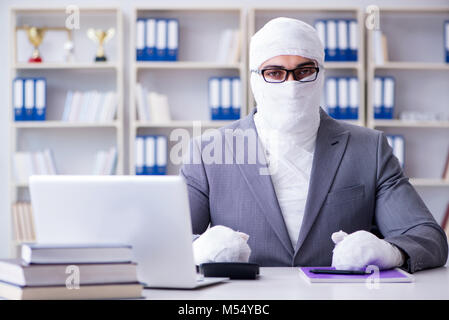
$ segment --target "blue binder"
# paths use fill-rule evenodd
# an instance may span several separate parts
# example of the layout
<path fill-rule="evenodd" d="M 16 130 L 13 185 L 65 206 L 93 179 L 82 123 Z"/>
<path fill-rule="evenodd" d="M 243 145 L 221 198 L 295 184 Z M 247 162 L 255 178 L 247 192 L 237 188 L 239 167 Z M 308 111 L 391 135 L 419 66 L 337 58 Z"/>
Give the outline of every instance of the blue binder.
<path fill-rule="evenodd" d="M 389 77 L 384 77 L 383 82 L 383 103 L 382 118 L 385 119 L 393 119 L 394 111 L 394 101 L 395 91 L 394 87 L 395 85 L 395 81 L 393 77 L 391 76 L 387 76 Z M 387 88 L 387 84 L 392 86 L 391 88 Z"/>
<path fill-rule="evenodd" d="M 152 18 L 148 18 L 150 19 L 145 19 L 145 36 L 144 34 L 145 40 L 144 44 L 145 42 L 144 60 L 148 61 L 152 61 L 157 60 L 156 49 L 156 38 L 157 34 L 156 27 L 156 19 Z"/>
<path fill-rule="evenodd" d="M 41 77 L 39 78 L 35 78 L 34 81 L 34 92 L 35 102 L 33 110 L 33 120 L 36 121 L 45 121 L 46 117 L 46 79 Z"/>
<path fill-rule="evenodd" d="M 374 98 L 373 102 L 374 112 L 374 119 L 383 119 L 384 114 L 383 109 L 384 111 L 383 103 L 384 99 L 383 88 L 383 77 L 380 77 L 376 76 L 374 80 Z"/>
<path fill-rule="evenodd" d="M 223 120 L 229 120 L 231 117 L 231 108 L 232 110 L 231 104 L 232 100 L 231 82 L 231 78 L 227 77 L 222 77 L 220 83 L 221 81 L 221 88 L 220 92 L 221 92 L 220 96 L 221 98 L 220 102 L 221 112 L 220 119 Z"/>
<path fill-rule="evenodd" d="M 337 103 L 338 105 L 337 94 L 338 89 L 337 85 L 337 81 L 336 77 L 328 77 L 326 78 L 325 89 L 325 93 L 328 115 L 336 119 L 337 117 Z M 331 91 L 330 91 L 329 87 L 329 83 L 331 83 L 331 82 L 335 83 L 335 89 Z M 330 101 L 330 100 L 332 99 L 332 105 Z"/>
<path fill-rule="evenodd" d="M 167 139 L 165 136 L 161 135 L 156 135 L 158 136 L 154 136 L 155 142 L 155 161 L 154 174 L 159 175 L 165 175 L 167 170 Z"/>
<path fill-rule="evenodd" d="M 209 78 L 209 89 L 208 91 L 209 107 L 211 115 L 211 120 L 220 120 L 220 117 L 222 113 L 220 109 L 221 109 L 221 82 L 219 77 L 213 77 Z"/>
<path fill-rule="evenodd" d="M 337 43 L 338 45 L 337 38 L 337 22 L 338 21 L 330 19 L 332 20 L 327 20 L 325 21 L 326 29 L 326 41 L 327 53 L 325 49 L 325 61 L 338 61 L 337 50 Z"/>
<path fill-rule="evenodd" d="M 177 61 L 178 59 L 179 36 L 179 23 L 177 19 L 169 19 L 167 23 L 167 58 L 165 58 L 169 61 Z"/>
<path fill-rule="evenodd" d="M 139 61 L 144 61 L 145 59 L 145 31 L 146 27 L 145 23 L 145 19 L 139 18 L 136 21 L 136 60 Z"/>
<path fill-rule="evenodd" d="M 349 98 L 349 110 L 350 114 L 349 119 L 357 120 L 358 119 L 359 99 L 359 87 L 358 78 L 356 77 L 350 77 L 348 78 Z"/>
<path fill-rule="evenodd" d="M 156 145 L 155 136 L 151 135 L 145 135 L 147 136 L 143 136 L 145 148 L 145 153 L 144 159 L 145 157 L 144 166 L 144 170 L 143 170 L 145 175 L 154 175 L 156 170 Z"/>
<path fill-rule="evenodd" d="M 32 78 L 24 78 L 24 103 L 25 108 L 23 109 L 25 110 L 24 115 L 24 120 L 27 121 L 32 121 L 33 119 L 33 115 L 35 108 L 35 90 L 34 79 Z"/>
<path fill-rule="evenodd" d="M 446 20 L 444 23 L 444 29 L 443 33 L 444 35 L 444 39 L 443 43 L 445 44 L 444 49 L 445 47 L 445 55 L 446 63 L 449 63 L 449 20 Z"/>
<path fill-rule="evenodd" d="M 336 23 L 337 23 L 337 56 L 336 60 L 341 61 L 348 61 L 349 57 L 348 58 L 349 50 L 349 28 L 348 24 L 346 20 L 339 19 Z"/>
<path fill-rule="evenodd" d="M 24 99 L 25 101 L 24 90 L 24 79 L 19 77 L 16 77 L 13 81 L 13 100 L 14 116 L 14 120 L 17 121 L 22 121 L 24 120 L 25 112 Z"/>
<path fill-rule="evenodd" d="M 231 115 L 230 120 L 235 120 L 240 119 L 241 101 L 241 82 L 240 77 L 235 77 L 231 78 L 231 102 L 232 100 L 231 107 Z"/>
<path fill-rule="evenodd" d="M 357 20 L 353 19 L 349 19 L 351 20 L 347 20 L 348 30 L 348 50 L 347 61 L 354 61 L 354 62 L 358 60 L 357 36 Z M 353 26 L 352 28 L 350 27 Z"/>
<path fill-rule="evenodd" d="M 135 145 L 135 158 L 136 156 L 135 163 L 135 169 L 136 175 L 144 175 L 145 173 L 145 138 L 146 137 L 138 135 L 140 136 L 136 136 Z"/>
<path fill-rule="evenodd" d="M 166 61 L 167 59 L 167 43 L 168 39 L 167 24 L 167 19 L 156 19 L 156 35 L 157 33 L 156 40 L 156 60 L 161 61 Z"/>

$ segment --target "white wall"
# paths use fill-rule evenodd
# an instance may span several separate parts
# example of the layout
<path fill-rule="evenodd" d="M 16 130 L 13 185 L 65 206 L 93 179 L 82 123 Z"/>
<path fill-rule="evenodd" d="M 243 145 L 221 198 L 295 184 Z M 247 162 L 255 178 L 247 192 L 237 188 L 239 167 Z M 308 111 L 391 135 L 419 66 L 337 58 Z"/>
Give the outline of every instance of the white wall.
<path fill-rule="evenodd" d="M 125 51 L 124 62 L 129 61 L 129 30 L 129 19 L 134 6 L 149 6 L 153 5 L 168 6 L 181 6 L 194 5 L 239 6 L 251 7 L 251 6 L 274 5 L 337 6 L 357 6 L 364 7 L 371 5 L 403 7 L 416 6 L 448 6 L 448 0 L 409 1 L 397 0 L 370 1 L 366 0 L 342 0 L 338 1 L 324 0 L 319 2 L 310 0 L 306 1 L 294 0 L 273 1 L 267 0 L 240 0 L 179 1 L 169 0 L 159 1 L 129 0 L 125 1 L 99 0 L 77 0 L 65 1 L 33 0 L 1 0 L 0 5 L 0 95 L 2 103 L 0 109 L 0 151 L 0 259 L 9 256 L 10 222 L 8 179 L 9 175 L 9 122 L 8 115 L 9 107 L 9 74 L 9 51 L 8 44 L 9 34 L 8 7 L 12 5 L 17 6 L 46 6 L 50 5 L 57 6 L 62 6 L 73 4 L 88 6 L 96 5 L 101 6 L 121 6 L 124 16 Z M 125 111 L 128 99 L 127 94 L 129 69 L 125 62 Z M 436 193 L 443 195 L 446 190 L 438 189 Z M 434 192 L 428 189 L 427 193 Z M 128 119 L 126 115 L 125 122 Z"/>

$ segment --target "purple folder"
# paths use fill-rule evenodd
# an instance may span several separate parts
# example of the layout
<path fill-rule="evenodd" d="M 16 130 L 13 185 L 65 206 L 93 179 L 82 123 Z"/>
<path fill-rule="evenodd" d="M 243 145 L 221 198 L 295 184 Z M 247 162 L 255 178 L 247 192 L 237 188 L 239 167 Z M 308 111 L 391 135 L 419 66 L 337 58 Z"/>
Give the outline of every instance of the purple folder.
<path fill-rule="evenodd" d="M 329 274 L 319 274 L 311 273 L 310 270 L 315 269 L 327 269 L 332 270 L 336 268 L 330 267 L 300 267 L 299 269 L 301 273 L 308 281 L 313 283 L 318 282 L 366 282 L 368 278 L 373 279 L 375 276 L 375 274 L 365 275 L 351 275 Z M 379 282 L 414 282 L 414 277 L 408 273 L 398 268 L 392 269 L 379 271 Z"/>

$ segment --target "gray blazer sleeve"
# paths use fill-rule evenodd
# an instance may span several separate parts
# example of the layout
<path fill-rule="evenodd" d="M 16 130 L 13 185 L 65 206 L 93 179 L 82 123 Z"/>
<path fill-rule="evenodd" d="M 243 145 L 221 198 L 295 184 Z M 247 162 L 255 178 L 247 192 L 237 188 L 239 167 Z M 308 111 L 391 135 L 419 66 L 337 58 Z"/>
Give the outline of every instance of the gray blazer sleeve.
<path fill-rule="evenodd" d="M 423 201 L 404 175 L 398 160 L 394 155 L 384 133 L 380 133 L 378 138 L 377 161 L 377 175 L 375 221 L 385 240 L 401 249 L 407 256 L 403 268 L 412 273 L 423 269 L 441 266 L 445 264 L 448 256 L 448 245 L 445 233 L 435 220 Z"/>
<path fill-rule="evenodd" d="M 192 139 L 189 146 L 189 151 L 184 160 L 184 163 L 180 170 L 180 174 L 185 180 L 187 185 L 192 224 L 192 230 L 193 234 L 201 234 L 206 231 L 210 221 L 209 200 L 209 188 L 204 166 L 203 162 L 201 160 L 201 152 L 197 144 L 195 139 Z M 194 236 L 193 240 L 198 238 Z"/>

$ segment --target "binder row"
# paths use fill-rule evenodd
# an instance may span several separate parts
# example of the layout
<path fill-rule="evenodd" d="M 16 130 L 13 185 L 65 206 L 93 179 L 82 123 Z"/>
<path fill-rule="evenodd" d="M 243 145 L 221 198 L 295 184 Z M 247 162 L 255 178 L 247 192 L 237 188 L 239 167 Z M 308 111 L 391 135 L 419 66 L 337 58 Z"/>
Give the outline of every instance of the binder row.
<path fill-rule="evenodd" d="M 393 149 L 393 153 L 397 158 L 402 168 L 404 168 L 405 162 L 405 140 L 403 136 L 401 135 L 386 135 L 389 144 L 392 148 Z"/>
<path fill-rule="evenodd" d="M 327 77 L 325 83 L 325 102 L 327 106 L 327 111 L 330 116 L 336 119 L 358 119 L 359 101 L 359 80 L 355 77 Z"/>
<path fill-rule="evenodd" d="M 16 121 L 44 121 L 46 118 L 46 79 L 41 77 L 35 78 L 28 78 L 16 77 L 13 81 L 13 97 L 14 119 Z"/>
<path fill-rule="evenodd" d="M 444 23 L 444 29 L 445 47 L 445 55 L 446 63 L 449 63 L 449 20 L 446 20 Z"/>
<path fill-rule="evenodd" d="M 354 19 L 321 19 L 315 21 L 315 29 L 316 29 L 325 49 L 325 61 L 357 61 L 358 51 L 358 22 Z"/>
<path fill-rule="evenodd" d="M 135 162 L 135 167 L 136 175 L 165 175 L 167 171 L 167 137 L 162 135 L 140 135 L 136 137 L 135 144 L 135 153 L 136 157 Z"/>
<path fill-rule="evenodd" d="M 136 24 L 136 61 L 178 61 L 179 34 L 179 23 L 177 19 L 143 18 L 138 18 Z"/>
<path fill-rule="evenodd" d="M 211 77 L 209 80 L 209 106 L 211 113 L 211 120 L 235 120 L 240 118 L 241 102 L 241 81 L 239 77 Z"/>
<path fill-rule="evenodd" d="M 390 76 L 386 77 L 375 77 L 374 82 L 374 104 L 373 102 L 374 110 L 374 119 L 393 119 L 394 113 L 394 106 L 395 84 L 395 79 Z"/>

